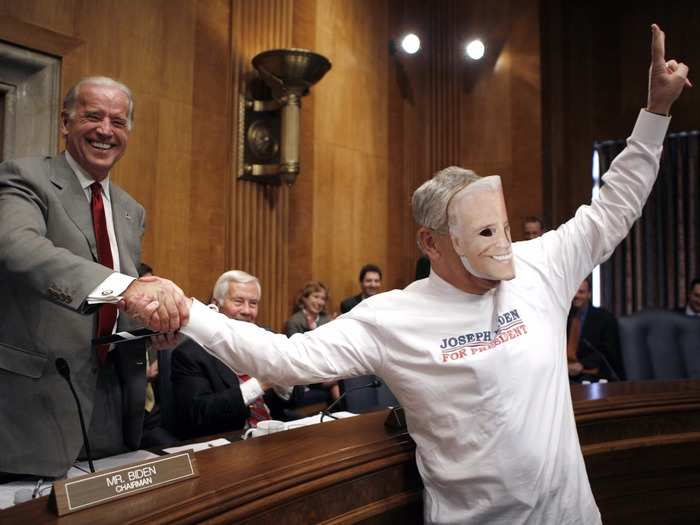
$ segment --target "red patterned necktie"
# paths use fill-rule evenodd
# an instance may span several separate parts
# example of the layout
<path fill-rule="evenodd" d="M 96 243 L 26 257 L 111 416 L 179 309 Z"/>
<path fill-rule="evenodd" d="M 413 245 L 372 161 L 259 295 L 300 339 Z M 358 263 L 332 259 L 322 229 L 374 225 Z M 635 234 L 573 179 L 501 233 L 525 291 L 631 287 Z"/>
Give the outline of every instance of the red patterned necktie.
<path fill-rule="evenodd" d="M 114 269 L 112 254 L 106 222 L 102 192 L 102 188 L 99 182 L 95 182 L 90 186 L 91 190 L 91 210 L 99 263 L 109 268 Z M 102 304 L 98 310 L 98 316 L 97 337 L 107 336 L 111 334 L 117 317 L 117 306 L 109 304 Z M 109 345 L 101 345 L 96 348 L 101 364 L 106 360 L 109 349 Z"/>
<path fill-rule="evenodd" d="M 255 428 L 260 421 L 270 420 L 271 418 L 269 411 L 263 400 L 261 395 L 250 404 L 250 415 L 247 421 L 249 428 Z M 242 374 L 238 376 L 242 382 L 248 381 L 251 377 L 245 374 Z"/>

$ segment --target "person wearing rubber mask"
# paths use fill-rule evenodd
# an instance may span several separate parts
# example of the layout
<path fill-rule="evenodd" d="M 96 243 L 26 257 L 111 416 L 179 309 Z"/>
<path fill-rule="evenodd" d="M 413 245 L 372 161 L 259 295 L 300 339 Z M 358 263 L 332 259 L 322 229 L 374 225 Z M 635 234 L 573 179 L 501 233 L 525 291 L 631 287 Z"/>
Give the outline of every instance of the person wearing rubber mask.
<path fill-rule="evenodd" d="M 476 180 L 458 191 L 452 198 L 448 206 L 449 230 L 455 252 L 459 255 L 463 265 L 472 275 L 485 279 L 497 281 L 513 279 L 515 275 L 509 223 L 502 188 L 500 176 L 490 176 Z"/>
<path fill-rule="evenodd" d="M 181 330 L 231 367 L 280 384 L 310 383 L 369 374 L 380 375 L 405 410 L 407 428 L 416 445 L 416 463 L 424 484 L 424 517 L 427 524 L 517 524 L 600 525 L 601 518 L 588 481 L 572 407 L 565 350 L 567 311 L 581 281 L 613 252 L 638 217 L 656 179 L 671 106 L 687 83 L 688 66 L 664 58 L 664 34 L 652 25 L 652 63 L 647 104 L 642 108 L 626 147 L 611 164 L 599 194 L 560 227 L 534 240 L 511 244 L 500 181 L 459 168 L 444 168 L 414 192 L 412 205 L 419 246 L 431 263 L 431 275 L 406 287 L 368 297 L 348 313 L 312 331 L 287 338 L 217 314 L 193 299 L 188 324 Z M 153 325 L 157 304 L 129 300 L 125 307 Z"/>

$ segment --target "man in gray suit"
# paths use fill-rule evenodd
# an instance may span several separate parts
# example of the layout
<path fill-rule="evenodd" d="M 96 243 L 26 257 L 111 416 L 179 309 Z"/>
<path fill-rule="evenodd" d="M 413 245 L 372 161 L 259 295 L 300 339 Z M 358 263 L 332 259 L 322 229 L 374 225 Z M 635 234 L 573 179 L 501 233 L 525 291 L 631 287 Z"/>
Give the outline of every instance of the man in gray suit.
<path fill-rule="evenodd" d="M 146 380 L 144 344 L 134 344 L 92 349 L 91 338 L 137 326 L 113 307 L 98 304 L 104 300 L 152 297 L 159 305 L 159 329 L 164 332 L 175 332 L 188 316 L 181 290 L 169 281 L 152 276 L 136 280 L 145 213 L 142 206 L 110 180 L 109 172 L 125 152 L 133 119 L 133 100 L 129 88 L 107 77 L 93 77 L 82 80 L 67 93 L 61 116 L 61 132 L 66 142 L 66 151 L 55 157 L 17 159 L 0 164 L 0 451 L 0 473 L 54 477 L 63 475 L 80 454 L 83 444 L 76 404 L 64 379 L 57 372 L 55 362 L 58 357 L 66 359 L 86 420 L 93 456 L 102 457 L 137 447 L 141 435 Z"/>

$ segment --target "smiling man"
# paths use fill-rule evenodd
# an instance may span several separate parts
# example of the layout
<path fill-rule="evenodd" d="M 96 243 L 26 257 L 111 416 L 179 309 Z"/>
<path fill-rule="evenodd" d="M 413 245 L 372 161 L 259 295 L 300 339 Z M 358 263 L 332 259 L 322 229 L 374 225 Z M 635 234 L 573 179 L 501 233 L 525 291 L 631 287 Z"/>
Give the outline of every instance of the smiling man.
<path fill-rule="evenodd" d="M 259 421 L 270 419 L 286 419 L 285 408 L 291 408 L 290 398 L 293 388 L 261 384 L 256 378 L 237 374 L 209 354 L 195 342 L 187 338 L 172 352 L 172 380 L 175 397 L 178 429 L 180 437 L 189 438 L 229 432 L 239 429 L 246 429 L 256 426 Z M 258 278 L 239 270 L 230 270 L 221 275 L 215 283 L 212 296 L 214 304 L 222 314 L 231 319 L 251 323 L 256 323 L 261 295 L 261 286 Z"/>
<path fill-rule="evenodd" d="M 90 77 L 72 87 L 64 99 L 60 128 L 66 144 L 66 151 L 58 156 L 26 158 L 8 161 L 0 165 L 0 429 L 0 477 L 15 474 L 62 476 L 80 454 L 83 443 L 74 400 L 66 383 L 56 372 L 56 358 L 66 359 L 84 413 L 94 457 L 109 456 L 138 446 L 141 435 L 146 380 L 144 344 L 129 344 L 112 351 L 106 346 L 91 348 L 92 337 L 109 335 L 118 326 L 121 331 L 137 327 L 125 316 L 118 316 L 116 306 L 92 304 L 119 298 L 151 297 L 160 301 L 157 330 L 175 331 L 188 314 L 181 291 L 168 281 L 154 277 L 136 281 L 145 216 L 143 207 L 111 181 L 110 172 L 125 152 L 133 122 L 133 97 L 128 87 L 107 77 Z"/>
<path fill-rule="evenodd" d="M 361 269 L 359 275 L 359 281 L 361 290 L 360 294 L 344 299 L 341 303 L 340 307 L 341 313 L 346 313 L 359 304 L 363 300 L 380 292 L 382 280 L 382 273 L 380 268 L 374 264 L 366 264 Z"/>
<path fill-rule="evenodd" d="M 408 429 L 416 444 L 416 461 L 424 483 L 425 522 L 443 524 L 600 524 L 601 518 L 590 488 L 578 440 L 569 390 L 566 356 L 566 314 L 580 282 L 594 267 L 609 256 L 637 218 L 656 178 L 670 107 L 687 83 L 687 66 L 664 59 L 664 34 L 654 25 L 647 108 L 641 110 L 627 147 L 613 162 L 598 197 L 559 228 L 531 241 L 512 244 L 499 177 L 481 178 L 462 168 L 446 168 L 416 190 L 412 202 L 420 246 L 431 262 L 431 275 L 404 288 L 368 298 L 347 314 L 311 332 L 287 339 L 227 318 L 194 301 L 184 332 L 230 366 L 261 378 L 290 384 L 369 374 L 380 375 L 405 409 Z M 145 316 L 159 305 L 131 304 Z"/>

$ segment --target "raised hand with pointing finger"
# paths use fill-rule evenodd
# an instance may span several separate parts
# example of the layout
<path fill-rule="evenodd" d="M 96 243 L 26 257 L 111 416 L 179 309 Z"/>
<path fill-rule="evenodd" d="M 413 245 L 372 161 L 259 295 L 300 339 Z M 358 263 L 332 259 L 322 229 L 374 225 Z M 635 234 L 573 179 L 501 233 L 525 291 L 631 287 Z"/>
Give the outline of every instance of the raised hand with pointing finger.
<path fill-rule="evenodd" d="M 656 24 L 652 24 L 651 63 L 649 74 L 648 100 L 646 109 L 651 112 L 668 116 L 672 105 L 685 87 L 693 87 L 688 77 L 689 69 L 687 65 L 672 59 L 666 60 L 665 55 L 665 34 Z"/>

